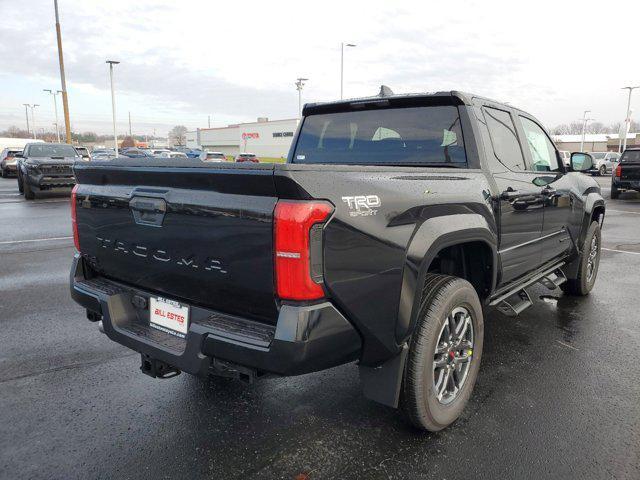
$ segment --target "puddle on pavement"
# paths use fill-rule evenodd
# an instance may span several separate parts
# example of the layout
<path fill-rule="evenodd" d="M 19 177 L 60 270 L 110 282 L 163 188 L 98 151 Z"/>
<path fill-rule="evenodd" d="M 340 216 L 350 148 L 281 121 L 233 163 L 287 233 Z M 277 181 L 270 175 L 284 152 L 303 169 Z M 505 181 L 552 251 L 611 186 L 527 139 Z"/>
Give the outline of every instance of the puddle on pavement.
<path fill-rule="evenodd" d="M 542 295 L 538 297 L 546 303 L 550 304 L 554 306 L 557 306 L 558 301 L 558 297 L 556 297 L 549 295 Z"/>

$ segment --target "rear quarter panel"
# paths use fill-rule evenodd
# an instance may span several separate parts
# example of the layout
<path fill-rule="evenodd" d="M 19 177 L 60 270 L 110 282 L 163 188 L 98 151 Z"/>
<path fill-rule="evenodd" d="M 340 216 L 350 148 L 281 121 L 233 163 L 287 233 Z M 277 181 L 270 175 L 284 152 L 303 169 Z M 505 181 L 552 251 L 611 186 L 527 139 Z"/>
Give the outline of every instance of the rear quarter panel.
<path fill-rule="evenodd" d="M 464 229 L 482 228 L 488 238 L 495 237 L 495 226 L 488 185 L 484 173 L 478 170 L 407 167 L 384 167 L 301 165 L 288 164 L 276 169 L 276 175 L 294 180 L 290 183 L 276 180 L 276 184 L 298 184 L 305 192 L 290 192 L 291 195 L 330 200 L 336 209 L 324 231 L 324 276 L 325 286 L 334 303 L 358 329 L 363 338 L 362 364 L 371 365 L 381 362 L 400 350 L 396 327 L 399 321 L 409 324 L 413 310 L 415 294 L 428 250 L 441 236 L 455 229 L 464 241 Z M 287 188 L 281 188 L 278 193 L 281 197 Z"/>

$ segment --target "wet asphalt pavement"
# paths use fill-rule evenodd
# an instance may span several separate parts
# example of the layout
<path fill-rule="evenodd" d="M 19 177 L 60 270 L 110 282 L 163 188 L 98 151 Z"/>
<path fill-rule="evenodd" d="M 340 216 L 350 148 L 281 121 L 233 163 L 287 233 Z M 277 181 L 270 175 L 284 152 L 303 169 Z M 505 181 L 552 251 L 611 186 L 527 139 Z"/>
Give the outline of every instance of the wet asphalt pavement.
<path fill-rule="evenodd" d="M 424 434 L 411 429 L 395 411 L 363 399 L 355 364 L 301 377 L 266 379 L 250 386 L 231 380 L 200 380 L 184 374 L 172 380 L 156 380 L 139 373 L 139 356 L 107 339 L 68 296 L 68 272 L 73 251 L 67 197 L 48 195 L 28 203 L 18 196 L 15 180 L 0 179 L 0 479 L 149 478 L 213 478 L 217 479 L 278 478 L 347 479 L 426 478 L 519 478 L 640 479 L 640 294 L 640 196 L 626 194 L 618 201 L 610 201 L 608 189 L 603 191 L 608 203 L 597 286 L 587 298 L 576 299 L 540 287 L 532 288 L 536 304 L 514 320 L 492 310 L 485 312 L 485 341 L 481 372 L 473 396 L 460 421 L 439 434 Z"/>

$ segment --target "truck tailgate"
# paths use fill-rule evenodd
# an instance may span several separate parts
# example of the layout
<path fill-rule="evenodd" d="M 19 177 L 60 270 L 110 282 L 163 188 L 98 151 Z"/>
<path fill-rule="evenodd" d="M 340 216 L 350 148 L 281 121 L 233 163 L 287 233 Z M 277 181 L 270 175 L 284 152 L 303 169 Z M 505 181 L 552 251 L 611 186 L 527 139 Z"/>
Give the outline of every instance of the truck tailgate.
<path fill-rule="evenodd" d="M 640 181 L 640 162 L 623 162 L 619 164 L 621 167 L 621 175 L 620 179 L 624 181 Z"/>
<path fill-rule="evenodd" d="M 76 207 L 80 248 L 83 258 L 99 275 L 157 293 L 167 298 L 243 316 L 274 324 L 277 316 L 274 294 L 272 216 L 277 199 L 274 185 L 272 165 L 244 165 L 222 164 L 193 167 L 185 160 L 185 166 L 169 167 L 157 160 L 129 161 L 116 160 L 103 164 L 89 164 L 75 167 L 79 185 L 76 194 Z"/>

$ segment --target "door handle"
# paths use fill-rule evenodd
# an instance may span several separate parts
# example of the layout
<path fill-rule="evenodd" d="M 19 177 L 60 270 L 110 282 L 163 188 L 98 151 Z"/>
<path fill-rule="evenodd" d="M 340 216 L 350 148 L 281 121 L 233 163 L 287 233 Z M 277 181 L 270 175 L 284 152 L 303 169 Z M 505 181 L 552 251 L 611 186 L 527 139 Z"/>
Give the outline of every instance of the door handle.
<path fill-rule="evenodd" d="M 518 191 L 513 189 L 512 187 L 508 187 L 507 190 L 503 191 L 500 195 L 500 199 L 509 201 L 514 199 L 521 195 Z"/>

